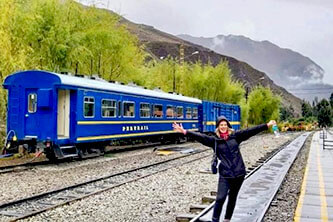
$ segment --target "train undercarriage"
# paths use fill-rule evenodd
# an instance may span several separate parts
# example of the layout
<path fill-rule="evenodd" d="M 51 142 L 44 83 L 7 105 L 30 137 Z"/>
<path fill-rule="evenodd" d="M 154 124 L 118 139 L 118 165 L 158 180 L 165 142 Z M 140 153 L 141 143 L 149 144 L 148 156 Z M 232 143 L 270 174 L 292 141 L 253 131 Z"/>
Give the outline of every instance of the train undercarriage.
<path fill-rule="evenodd" d="M 176 134 L 171 134 L 169 135 L 160 135 L 151 137 L 143 137 L 120 139 L 116 139 L 107 141 L 90 143 L 82 143 L 63 145 L 59 145 L 50 140 L 39 142 L 34 138 L 27 138 L 23 140 L 13 140 L 7 141 L 6 146 L 3 150 L 3 154 L 6 153 L 16 153 L 20 152 L 31 153 L 35 153 L 36 156 L 44 153 L 46 156 L 46 158 L 53 162 L 63 159 L 85 159 L 104 155 L 105 152 L 115 151 L 113 150 L 131 149 L 150 146 L 160 144 L 170 144 L 175 143 L 175 144 L 184 142 L 188 141 L 186 137 Z"/>

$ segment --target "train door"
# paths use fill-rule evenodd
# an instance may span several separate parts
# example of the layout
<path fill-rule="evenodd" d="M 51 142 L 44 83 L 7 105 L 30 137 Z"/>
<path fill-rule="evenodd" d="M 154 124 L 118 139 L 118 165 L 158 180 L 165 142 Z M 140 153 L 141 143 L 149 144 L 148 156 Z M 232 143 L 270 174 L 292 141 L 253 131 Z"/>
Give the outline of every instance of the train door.
<path fill-rule="evenodd" d="M 213 120 L 216 120 L 218 116 L 219 117 L 221 114 L 220 107 L 216 106 L 214 106 L 214 116 Z"/>
<path fill-rule="evenodd" d="M 57 125 L 57 131 L 58 139 L 62 139 L 69 138 L 70 122 L 70 90 L 65 90 L 59 89 L 58 92 L 58 106 Z"/>
<path fill-rule="evenodd" d="M 38 89 L 26 89 L 26 93 L 25 95 L 27 99 L 24 117 L 25 115 L 25 135 L 26 137 L 30 137 L 37 138 L 38 134 L 39 127 L 39 112 L 37 104 L 38 103 L 37 90 Z"/>

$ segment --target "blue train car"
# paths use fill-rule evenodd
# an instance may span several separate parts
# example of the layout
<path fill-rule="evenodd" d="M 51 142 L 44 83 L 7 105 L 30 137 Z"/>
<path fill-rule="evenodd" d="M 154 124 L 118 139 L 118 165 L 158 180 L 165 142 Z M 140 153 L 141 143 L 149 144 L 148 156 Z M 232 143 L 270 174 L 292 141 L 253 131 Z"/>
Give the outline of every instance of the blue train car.
<path fill-rule="evenodd" d="M 199 128 L 201 132 L 210 133 L 211 133 L 215 132 L 215 128 L 216 122 L 215 122 L 218 116 L 224 115 L 230 122 L 232 126 L 232 128 L 236 130 L 240 129 L 241 114 L 239 105 L 231 104 L 227 104 L 218 102 L 206 101 L 202 101 L 202 104 L 199 105 Z"/>
<path fill-rule="evenodd" d="M 8 76 L 3 83 L 8 92 L 7 132 L 11 143 L 16 146 L 22 144 L 34 149 L 44 150 L 48 158 L 54 158 L 59 159 L 69 157 L 82 156 L 87 146 L 91 146 L 103 150 L 105 145 L 114 139 L 135 138 L 145 136 L 175 135 L 172 129 L 172 122 L 176 121 L 182 123 L 185 129 L 199 131 L 199 106 L 202 102 L 198 99 L 146 89 L 139 87 L 110 83 L 106 81 L 42 71 L 23 71 Z"/>

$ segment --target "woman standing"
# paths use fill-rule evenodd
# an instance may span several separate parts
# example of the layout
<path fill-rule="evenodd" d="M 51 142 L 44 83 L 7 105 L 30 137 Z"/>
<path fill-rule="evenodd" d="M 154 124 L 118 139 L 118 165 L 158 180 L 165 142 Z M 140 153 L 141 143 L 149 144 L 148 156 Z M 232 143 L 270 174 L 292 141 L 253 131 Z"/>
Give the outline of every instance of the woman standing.
<path fill-rule="evenodd" d="M 173 126 L 174 130 L 192 138 L 205 145 L 211 147 L 215 150 L 220 163 L 218 167 L 219 176 L 217 196 L 214 207 L 212 222 L 219 222 L 220 216 L 224 202 L 227 196 L 229 196 L 227 206 L 224 222 L 228 222 L 231 219 L 235 206 L 238 193 L 243 182 L 246 173 L 244 161 L 243 160 L 239 148 L 240 143 L 276 124 L 275 120 L 271 120 L 267 124 L 263 124 L 247 129 L 234 132 L 229 122 L 225 116 L 219 116 L 216 121 L 216 136 L 210 136 L 200 133 L 188 131 L 183 128 L 181 124 L 174 123 Z"/>

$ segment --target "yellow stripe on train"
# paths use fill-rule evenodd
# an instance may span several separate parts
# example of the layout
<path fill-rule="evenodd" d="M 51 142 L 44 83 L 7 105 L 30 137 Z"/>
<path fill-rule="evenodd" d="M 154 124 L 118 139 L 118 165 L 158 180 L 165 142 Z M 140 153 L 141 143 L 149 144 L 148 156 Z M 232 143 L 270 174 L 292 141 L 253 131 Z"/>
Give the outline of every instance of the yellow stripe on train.
<path fill-rule="evenodd" d="M 156 123 L 171 123 L 175 122 L 180 123 L 197 123 L 200 121 L 196 120 L 178 120 L 174 119 L 176 120 L 172 120 L 148 121 L 150 120 L 146 121 L 77 121 L 78 125 L 90 125 L 107 124 L 139 124 Z"/>
<path fill-rule="evenodd" d="M 143 136 L 146 135 L 164 134 L 169 133 L 176 133 L 176 132 L 172 130 L 167 130 L 169 131 L 158 131 L 154 132 L 138 133 L 121 134 L 109 135 L 98 136 L 86 137 L 78 137 L 77 140 L 78 141 L 94 140 L 105 139 L 109 139 L 125 137 Z M 187 129 L 190 131 L 198 131 L 198 128 L 194 128 L 192 129 Z"/>

